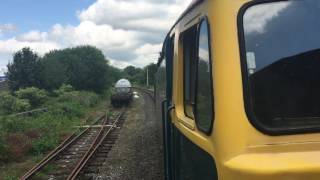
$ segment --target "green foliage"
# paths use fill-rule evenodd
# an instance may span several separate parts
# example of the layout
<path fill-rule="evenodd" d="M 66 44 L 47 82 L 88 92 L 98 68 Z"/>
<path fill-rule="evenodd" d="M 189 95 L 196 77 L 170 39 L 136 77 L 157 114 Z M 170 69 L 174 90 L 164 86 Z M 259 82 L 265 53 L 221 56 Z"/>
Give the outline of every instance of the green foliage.
<path fill-rule="evenodd" d="M 49 90 L 57 89 L 64 84 L 68 84 L 72 85 L 75 89 L 80 90 L 85 90 L 99 92 L 99 93 L 111 86 L 109 78 L 113 76 L 108 76 L 108 70 L 110 70 L 108 63 L 103 54 L 100 50 L 94 47 L 90 46 L 79 46 L 79 47 L 63 49 L 64 50 L 56 50 L 49 53 L 45 55 L 41 62 L 42 66 L 42 77 L 43 87 Z"/>
<path fill-rule="evenodd" d="M 67 84 L 63 84 L 59 89 L 55 90 L 51 93 L 52 96 L 57 97 L 63 95 L 65 93 L 75 91 L 75 90 L 71 85 Z"/>
<path fill-rule="evenodd" d="M 112 86 L 115 82 L 122 78 L 123 78 L 123 72 L 119 69 L 112 66 L 109 66 L 108 68 L 107 75 L 108 79 L 107 77 L 107 83 L 108 87 Z"/>
<path fill-rule="evenodd" d="M 85 107 L 92 107 L 98 103 L 99 97 L 95 93 L 83 91 L 74 91 L 72 92 L 67 92 L 61 95 L 58 99 L 61 102 L 70 102 L 77 103 Z"/>
<path fill-rule="evenodd" d="M 150 64 L 145 67 L 144 68 L 143 70 L 145 79 L 144 79 L 146 82 L 147 72 L 148 70 L 149 81 L 149 85 L 152 86 L 154 85 L 155 78 L 155 74 L 157 70 L 157 65 L 153 63 Z"/>
<path fill-rule="evenodd" d="M 142 82 L 143 76 L 143 70 L 141 68 L 137 68 L 133 66 L 130 66 L 126 67 L 123 71 L 124 77 L 127 79 L 132 83 L 137 84 L 142 84 L 139 82 Z"/>
<path fill-rule="evenodd" d="M 70 92 L 74 91 L 75 89 L 70 85 L 63 84 L 59 89 L 59 90 L 61 93 Z"/>
<path fill-rule="evenodd" d="M 24 99 L 28 100 L 33 108 L 41 105 L 46 101 L 48 97 L 47 96 L 47 92 L 34 87 L 28 87 L 30 88 L 21 89 L 15 92 L 16 96 L 20 99 Z"/>
<path fill-rule="evenodd" d="M 4 162 L 8 161 L 9 150 L 7 145 L 4 139 L 4 136 L 2 135 L 0 135 L 0 162 Z"/>
<path fill-rule="evenodd" d="M 15 53 L 13 57 L 13 62 L 7 65 L 8 71 L 6 74 L 8 81 L 9 87 L 11 91 L 14 91 L 19 89 L 22 88 L 39 85 L 39 63 L 39 59 L 38 55 L 29 48 L 23 48 L 23 49 Z"/>
<path fill-rule="evenodd" d="M 61 54 L 60 51 L 51 51 L 42 58 L 40 67 L 41 77 L 39 77 L 41 82 L 41 88 L 51 91 L 55 89 L 57 89 L 62 85 L 68 81 L 67 70 L 68 67 L 60 59 Z"/>
<path fill-rule="evenodd" d="M 22 88 L 32 87 L 36 87 L 40 89 L 45 89 L 50 92 L 56 90 L 64 84 L 70 84 L 77 90 L 93 91 L 99 93 L 105 92 L 103 91 L 109 88 L 114 82 L 122 77 L 122 72 L 118 69 L 109 65 L 101 50 L 91 46 L 81 46 L 73 48 L 69 48 L 61 50 L 55 50 L 45 54 L 43 58 L 39 58 L 38 55 L 29 48 L 24 48 L 13 55 L 13 62 L 8 64 L 8 73 L 6 74 L 8 77 L 8 83 L 12 92 Z"/>
<path fill-rule="evenodd" d="M 155 74 L 157 70 L 157 65 L 153 63 L 152 63 L 141 69 L 142 68 L 137 68 L 133 66 L 129 66 L 124 69 L 123 71 L 124 77 L 130 81 L 134 84 L 145 85 L 147 85 L 147 74 L 149 78 L 149 85 L 152 86 L 154 85 L 155 78 Z"/>
<path fill-rule="evenodd" d="M 84 114 L 84 109 L 79 103 L 73 102 L 62 102 L 64 103 L 60 103 L 55 106 L 53 110 L 52 108 L 52 114 L 58 116 L 63 116 L 71 118 L 79 118 L 83 116 Z"/>
<path fill-rule="evenodd" d="M 25 111 L 30 109 L 31 107 L 31 106 L 28 100 L 24 99 L 19 99 L 12 95 L 8 93 L 4 93 L 0 94 L 0 109 L 3 113 L 8 114 Z"/>
<path fill-rule="evenodd" d="M 12 107 L 12 110 L 11 111 L 16 113 L 26 111 L 31 109 L 31 106 L 28 100 L 26 99 L 17 99 L 17 97 Z"/>
<path fill-rule="evenodd" d="M 33 141 L 31 146 L 30 153 L 35 154 L 33 155 L 43 154 L 41 153 L 46 152 L 53 149 L 58 145 L 59 141 L 59 136 L 55 134 L 50 134 L 47 136 L 42 136 L 42 137 L 37 139 Z"/>

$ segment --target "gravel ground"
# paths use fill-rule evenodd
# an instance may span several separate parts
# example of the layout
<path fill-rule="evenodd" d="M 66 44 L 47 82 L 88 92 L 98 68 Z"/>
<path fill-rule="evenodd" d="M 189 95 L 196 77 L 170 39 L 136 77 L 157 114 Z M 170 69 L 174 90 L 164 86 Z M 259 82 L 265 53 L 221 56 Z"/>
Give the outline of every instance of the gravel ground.
<path fill-rule="evenodd" d="M 116 144 L 112 149 L 104 165 L 100 170 L 101 174 L 99 179 L 116 180 L 163 180 L 163 156 L 162 139 L 161 122 L 156 121 L 153 103 L 149 96 L 139 93 L 140 98 L 135 99 L 130 108 L 127 110 L 125 122 L 121 130 L 120 136 Z"/>

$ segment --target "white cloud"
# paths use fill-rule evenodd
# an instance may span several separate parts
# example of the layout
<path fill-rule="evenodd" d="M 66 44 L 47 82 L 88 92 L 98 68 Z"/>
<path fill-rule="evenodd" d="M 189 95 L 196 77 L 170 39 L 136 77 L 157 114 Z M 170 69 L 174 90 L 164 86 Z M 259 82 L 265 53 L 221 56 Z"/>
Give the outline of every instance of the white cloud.
<path fill-rule="evenodd" d="M 263 33 L 265 32 L 265 28 L 270 21 L 275 18 L 278 17 L 279 13 L 280 13 L 290 6 L 291 2 L 287 1 L 289 2 L 281 2 L 265 4 L 254 6 L 248 9 L 244 16 L 244 26 L 245 32 L 246 34 L 253 33 Z"/>
<path fill-rule="evenodd" d="M 10 24 L 0 24 L 0 35 L 5 34 L 3 33 L 8 33 L 13 32 L 17 30 L 17 27 L 15 25 L 8 23 Z"/>
<path fill-rule="evenodd" d="M 71 26 L 63 26 L 58 24 L 54 26 L 51 32 L 49 32 L 48 39 L 53 41 L 57 41 L 64 46 L 73 46 L 87 44 L 94 45 L 103 50 L 108 51 L 123 49 L 133 48 L 137 44 L 136 33 L 131 31 L 128 31 L 120 29 L 115 29 L 111 26 L 107 24 L 103 25 L 97 25 L 93 22 L 89 21 L 83 21 L 77 27 Z"/>
<path fill-rule="evenodd" d="M 38 52 L 41 55 L 53 49 L 57 49 L 60 47 L 58 43 L 48 41 L 42 42 L 37 42 L 19 41 L 14 38 L 10 38 L 12 39 L 4 40 L 0 40 L 0 54 L 12 54 L 17 51 L 23 48 L 24 47 L 29 47 L 34 50 Z"/>
<path fill-rule="evenodd" d="M 33 31 L 31 31 L 27 33 L 21 35 L 16 38 L 18 41 L 35 42 L 40 42 L 45 40 L 47 36 L 47 33 L 45 32 Z"/>
<path fill-rule="evenodd" d="M 68 47 L 72 47 L 80 45 L 92 45 L 101 49 L 112 64 L 122 68 L 128 65 L 135 65 L 141 67 L 151 62 L 155 62 L 161 49 L 163 40 L 166 33 L 174 22 L 192 0 L 98 0 L 88 8 L 78 12 L 78 17 L 80 21 L 78 25 L 63 25 L 58 23 L 52 26 L 52 28 L 45 32 L 41 32 L 37 30 L 24 33 L 8 39 L 0 40 L 0 66 L 9 60 L 6 58 L 9 57 L 18 50 L 26 46 L 30 47 L 41 55 L 53 49 L 59 49 Z"/>
<path fill-rule="evenodd" d="M 87 9 L 80 12 L 78 16 L 81 21 L 89 20 L 94 22 L 98 24 L 112 24 L 115 28 L 133 29 L 143 31 L 166 31 L 172 26 L 174 22 L 191 1 L 189 0 L 181 1 L 181 0 L 162 2 L 158 1 L 144 0 L 99 0 L 93 4 Z"/>

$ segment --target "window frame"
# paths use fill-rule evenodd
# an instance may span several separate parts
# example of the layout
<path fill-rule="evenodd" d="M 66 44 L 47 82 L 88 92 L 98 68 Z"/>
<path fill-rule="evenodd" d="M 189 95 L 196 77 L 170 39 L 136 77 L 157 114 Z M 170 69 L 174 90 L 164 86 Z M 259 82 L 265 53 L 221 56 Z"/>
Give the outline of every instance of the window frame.
<path fill-rule="evenodd" d="M 185 73 L 186 65 L 185 61 L 184 40 L 186 34 L 190 31 L 194 29 L 196 33 L 196 40 L 195 38 L 196 45 L 194 46 L 198 47 L 197 46 L 198 37 L 197 39 L 198 31 L 198 23 L 197 23 L 184 31 L 179 35 L 183 37 L 179 39 L 183 40 L 179 42 L 183 43 L 182 44 L 183 65 L 183 75 L 182 73 L 183 79 L 183 103 L 184 115 L 189 118 L 195 121 L 196 118 L 195 113 L 195 105 L 192 105 L 192 112 L 194 117 L 190 117 L 186 111 L 186 101 L 187 103 L 185 96 L 186 98 L 186 90 L 185 86 L 186 78 Z M 195 80 L 195 85 L 197 81 L 197 77 L 196 75 Z M 195 73 L 197 73 L 197 69 L 195 69 Z M 194 97 L 194 100 L 196 100 L 196 97 Z M 196 61 L 195 63 L 197 63 L 197 58 Z M 191 88 L 188 90 L 190 91 Z M 197 50 L 196 53 L 197 55 Z M 190 86 L 190 81 L 189 84 Z M 196 91 L 195 94 L 196 96 Z M 192 92 L 188 92 L 190 93 Z M 193 103 L 195 103 L 194 101 Z"/>
<path fill-rule="evenodd" d="M 238 13 L 237 19 L 238 33 L 238 39 L 240 55 L 241 71 L 242 76 L 243 96 L 245 112 L 248 119 L 253 126 L 259 131 L 267 135 L 274 136 L 289 135 L 302 134 L 311 133 L 315 133 L 320 132 L 320 125 L 312 127 L 302 127 L 304 126 L 296 127 L 290 127 L 285 129 L 277 127 L 270 127 L 261 122 L 256 116 L 253 109 L 253 105 L 251 101 L 252 97 L 251 96 L 251 85 L 249 79 L 247 65 L 246 48 L 245 39 L 246 41 L 244 30 L 244 16 L 248 9 L 252 7 L 257 5 L 270 3 L 291 1 L 289 0 L 257 0 L 255 1 L 251 1 L 243 5 L 240 9 Z"/>
<path fill-rule="evenodd" d="M 195 117 L 189 117 L 186 111 L 186 107 L 185 103 L 186 103 L 185 95 L 186 91 L 185 84 L 186 80 L 185 71 L 185 64 L 186 66 L 184 55 L 184 45 L 182 45 L 183 47 L 182 54 L 183 52 L 183 101 L 184 115 L 189 118 L 195 121 L 196 126 L 199 130 L 209 136 L 212 132 L 215 118 L 214 103 L 213 79 L 212 58 L 212 52 L 210 24 L 207 16 L 204 16 L 199 18 L 199 22 L 181 33 L 182 37 L 182 44 L 184 44 L 183 38 L 184 38 L 185 33 L 192 29 L 193 28 L 195 28 L 196 34 L 196 43 L 195 45 L 196 49 L 195 54 L 196 52 L 195 61 L 195 83 L 193 89 L 194 87 L 194 105 L 192 106 L 193 112 L 193 116 Z M 209 60 L 210 76 L 210 85 L 211 89 L 210 90 L 211 106 L 212 106 L 210 118 L 210 127 L 209 129 L 205 129 L 199 125 L 198 117 L 198 108 L 197 104 L 198 96 L 197 98 L 198 90 L 198 72 L 199 54 L 199 50 L 200 30 L 201 26 L 205 21 L 207 25 L 208 39 Z"/>
<path fill-rule="evenodd" d="M 210 135 L 212 131 L 215 118 L 215 113 L 214 98 L 213 77 L 212 58 L 211 33 L 210 29 L 211 31 L 209 20 L 207 16 L 203 16 L 205 17 L 200 18 L 200 21 L 197 26 L 197 41 L 196 39 L 197 45 L 197 54 L 196 65 L 197 65 L 196 69 L 196 73 L 195 92 L 195 108 L 194 113 L 196 125 L 198 129 L 207 135 Z M 205 129 L 203 128 L 199 125 L 197 99 L 198 101 L 198 73 L 199 67 L 198 69 L 199 61 L 199 46 L 201 25 L 205 22 L 207 24 L 208 40 L 209 61 L 209 65 L 210 83 L 210 94 L 211 104 L 210 127 L 209 129 Z"/>

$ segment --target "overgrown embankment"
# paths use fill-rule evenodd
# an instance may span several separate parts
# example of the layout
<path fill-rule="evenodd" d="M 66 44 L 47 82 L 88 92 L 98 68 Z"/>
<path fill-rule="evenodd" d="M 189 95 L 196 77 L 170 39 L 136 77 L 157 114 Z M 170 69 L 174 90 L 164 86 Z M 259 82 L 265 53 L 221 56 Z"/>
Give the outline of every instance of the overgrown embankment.
<path fill-rule="evenodd" d="M 12 93 L 6 92 L 0 94 L 0 179 L 16 179 L 46 153 L 54 148 L 65 138 L 75 130 L 73 127 L 89 123 L 98 115 L 89 115 L 95 113 L 98 109 L 105 110 L 107 95 L 109 93 L 97 94 L 93 92 L 83 91 L 75 91 L 71 85 L 63 85 L 60 89 L 50 92 L 33 87 L 19 90 Z M 44 107 L 45 111 L 28 114 L 17 115 L 17 113 L 24 111 L 28 111 Z"/>

